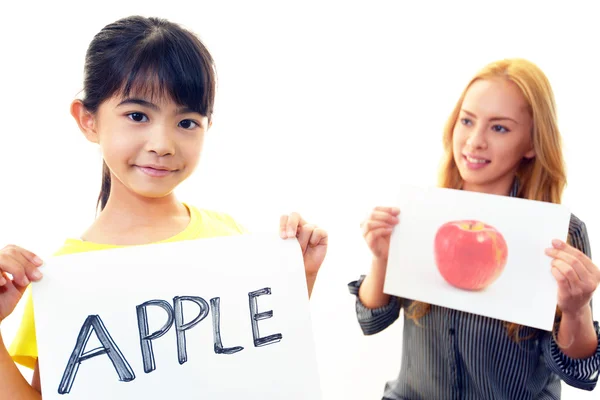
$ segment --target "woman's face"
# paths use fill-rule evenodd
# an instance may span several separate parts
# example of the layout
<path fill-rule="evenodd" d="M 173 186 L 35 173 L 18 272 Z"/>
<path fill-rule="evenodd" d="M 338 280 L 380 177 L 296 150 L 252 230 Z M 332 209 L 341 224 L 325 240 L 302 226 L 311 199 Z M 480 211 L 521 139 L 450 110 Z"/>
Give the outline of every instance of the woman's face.
<path fill-rule="evenodd" d="M 454 159 L 463 181 L 463 190 L 505 195 L 509 192 L 518 167 L 524 158 L 534 158 L 535 154 L 532 139 L 533 122 L 527 102 L 518 86 L 512 81 L 502 78 L 476 80 L 466 92 L 453 133 L 453 145 Z"/>

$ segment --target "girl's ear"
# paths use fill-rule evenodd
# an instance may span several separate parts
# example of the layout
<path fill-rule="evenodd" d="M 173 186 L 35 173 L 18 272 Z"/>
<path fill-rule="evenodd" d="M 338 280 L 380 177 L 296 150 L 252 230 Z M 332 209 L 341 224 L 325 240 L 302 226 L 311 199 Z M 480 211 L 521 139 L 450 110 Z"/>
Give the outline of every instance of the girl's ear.
<path fill-rule="evenodd" d="M 97 131 L 96 122 L 94 115 L 86 109 L 81 100 L 77 99 L 72 102 L 70 109 L 71 114 L 77 123 L 81 131 L 89 141 L 95 143 L 99 143 Z"/>

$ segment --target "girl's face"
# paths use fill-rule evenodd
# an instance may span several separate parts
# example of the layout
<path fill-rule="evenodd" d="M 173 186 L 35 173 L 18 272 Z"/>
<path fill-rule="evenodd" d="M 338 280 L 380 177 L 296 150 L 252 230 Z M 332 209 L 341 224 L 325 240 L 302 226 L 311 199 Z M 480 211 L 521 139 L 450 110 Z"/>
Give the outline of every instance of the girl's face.
<path fill-rule="evenodd" d="M 123 187 L 139 196 L 150 198 L 160 198 L 168 195 L 183 181 L 190 176 L 198 164 L 203 144 L 204 134 L 209 127 L 208 118 L 176 104 L 169 98 L 163 98 L 158 101 L 140 96 L 125 98 L 114 96 L 101 104 L 96 114 L 89 117 L 88 126 L 84 131 L 88 139 L 99 144 L 105 161 L 111 172 L 113 189 L 111 193 Z"/>
<path fill-rule="evenodd" d="M 528 110 L 528 105 L 518 86 L 507 79 L 496 78 L 476 80 L 466 92 L 456 124 L 453 131 L 453 145 L 454 159 L 464 183 L 463 190 L 503 195 L 508 194 L 518 167 L 524 158 L 533 158 L 535 154 L 532 141 L 532 118 Z"/>

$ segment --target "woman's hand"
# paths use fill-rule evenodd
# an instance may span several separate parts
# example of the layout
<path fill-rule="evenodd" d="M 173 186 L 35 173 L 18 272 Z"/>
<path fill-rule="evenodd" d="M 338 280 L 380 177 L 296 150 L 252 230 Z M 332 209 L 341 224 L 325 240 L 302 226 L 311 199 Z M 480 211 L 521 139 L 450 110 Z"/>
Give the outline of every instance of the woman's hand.
<path fill-rule="evenodd" d="M 552 263 L 552 273 L 558 284 L 558 306 L 563 313 L 575 316 L 580 314 L 588 308 L 593 294 L 600 284 L 600 269 L 584 253 L 570 245 L 560 240 L 553 240 L 553 247 L 546 250 L 546 254 L 553 258 Z"/>
<path fill-rule="evenodd" d="M 398 224 L 399 220 L 398 216 L 400 212 L 399 208 L 389 207 L 376 207 L 361 224 L 362 234 L 374 257 L 378 260 L 386 262 L 388 257 L 390 244 L 390 239 L 394 226 Z"/>

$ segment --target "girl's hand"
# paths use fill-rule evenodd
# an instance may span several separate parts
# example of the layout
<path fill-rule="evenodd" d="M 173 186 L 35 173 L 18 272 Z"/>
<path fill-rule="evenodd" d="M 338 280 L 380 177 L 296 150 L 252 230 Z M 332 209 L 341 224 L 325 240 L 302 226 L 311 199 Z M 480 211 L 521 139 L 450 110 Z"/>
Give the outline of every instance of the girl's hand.
<path fill-rule="evenodd" d="M 552 272 L 558 284 L 558 306 L 562 312 L 572 315 L 578 315 L 589 306 L 592 296 L 595 291 L 600 284 L 600 270 L 585 254 L 572 246 L 560 240 L 554 240 L 552 244 L 553 248 L 546 249 L 546 254 L 553 258 L 552 263 Z"/>
<path fill-rule="evenodd" d="M 400 212 L 399 208 L 389 207 L 376 207 L 361 224 L 363 236 L 375 258 L 382 261 L 387 261 L 389 250 L 391 233 L 395 225 L 399 223 L 398 216 Z"/>
<path fill-rule="evenodd" d="M 302 250 L 304 262 L 305 272 L 307 276 L 316 277 L 327 252 L 328 238 L 327 232 L 313 224 L 309 224 L 297 213 L 294 212 L 289 215 L 282 215 L 280 219 L 280 235 L 283 239 L 296 237 L 300 244 Z"/>
<path fill-rule="evenodd" d="M 36 281 L 42 278 L 42 275 L 38 268 L 43 264 L 42 260 L 31 252 L 14 245 L 9 245 L 0 250 L 0 321 L 4 320 L 9 315 L 10 315 L 21 298 L 25 290 L 31 281 Z M 12 279 L 7 275 L 8 274 L 12 275 Z"/>

